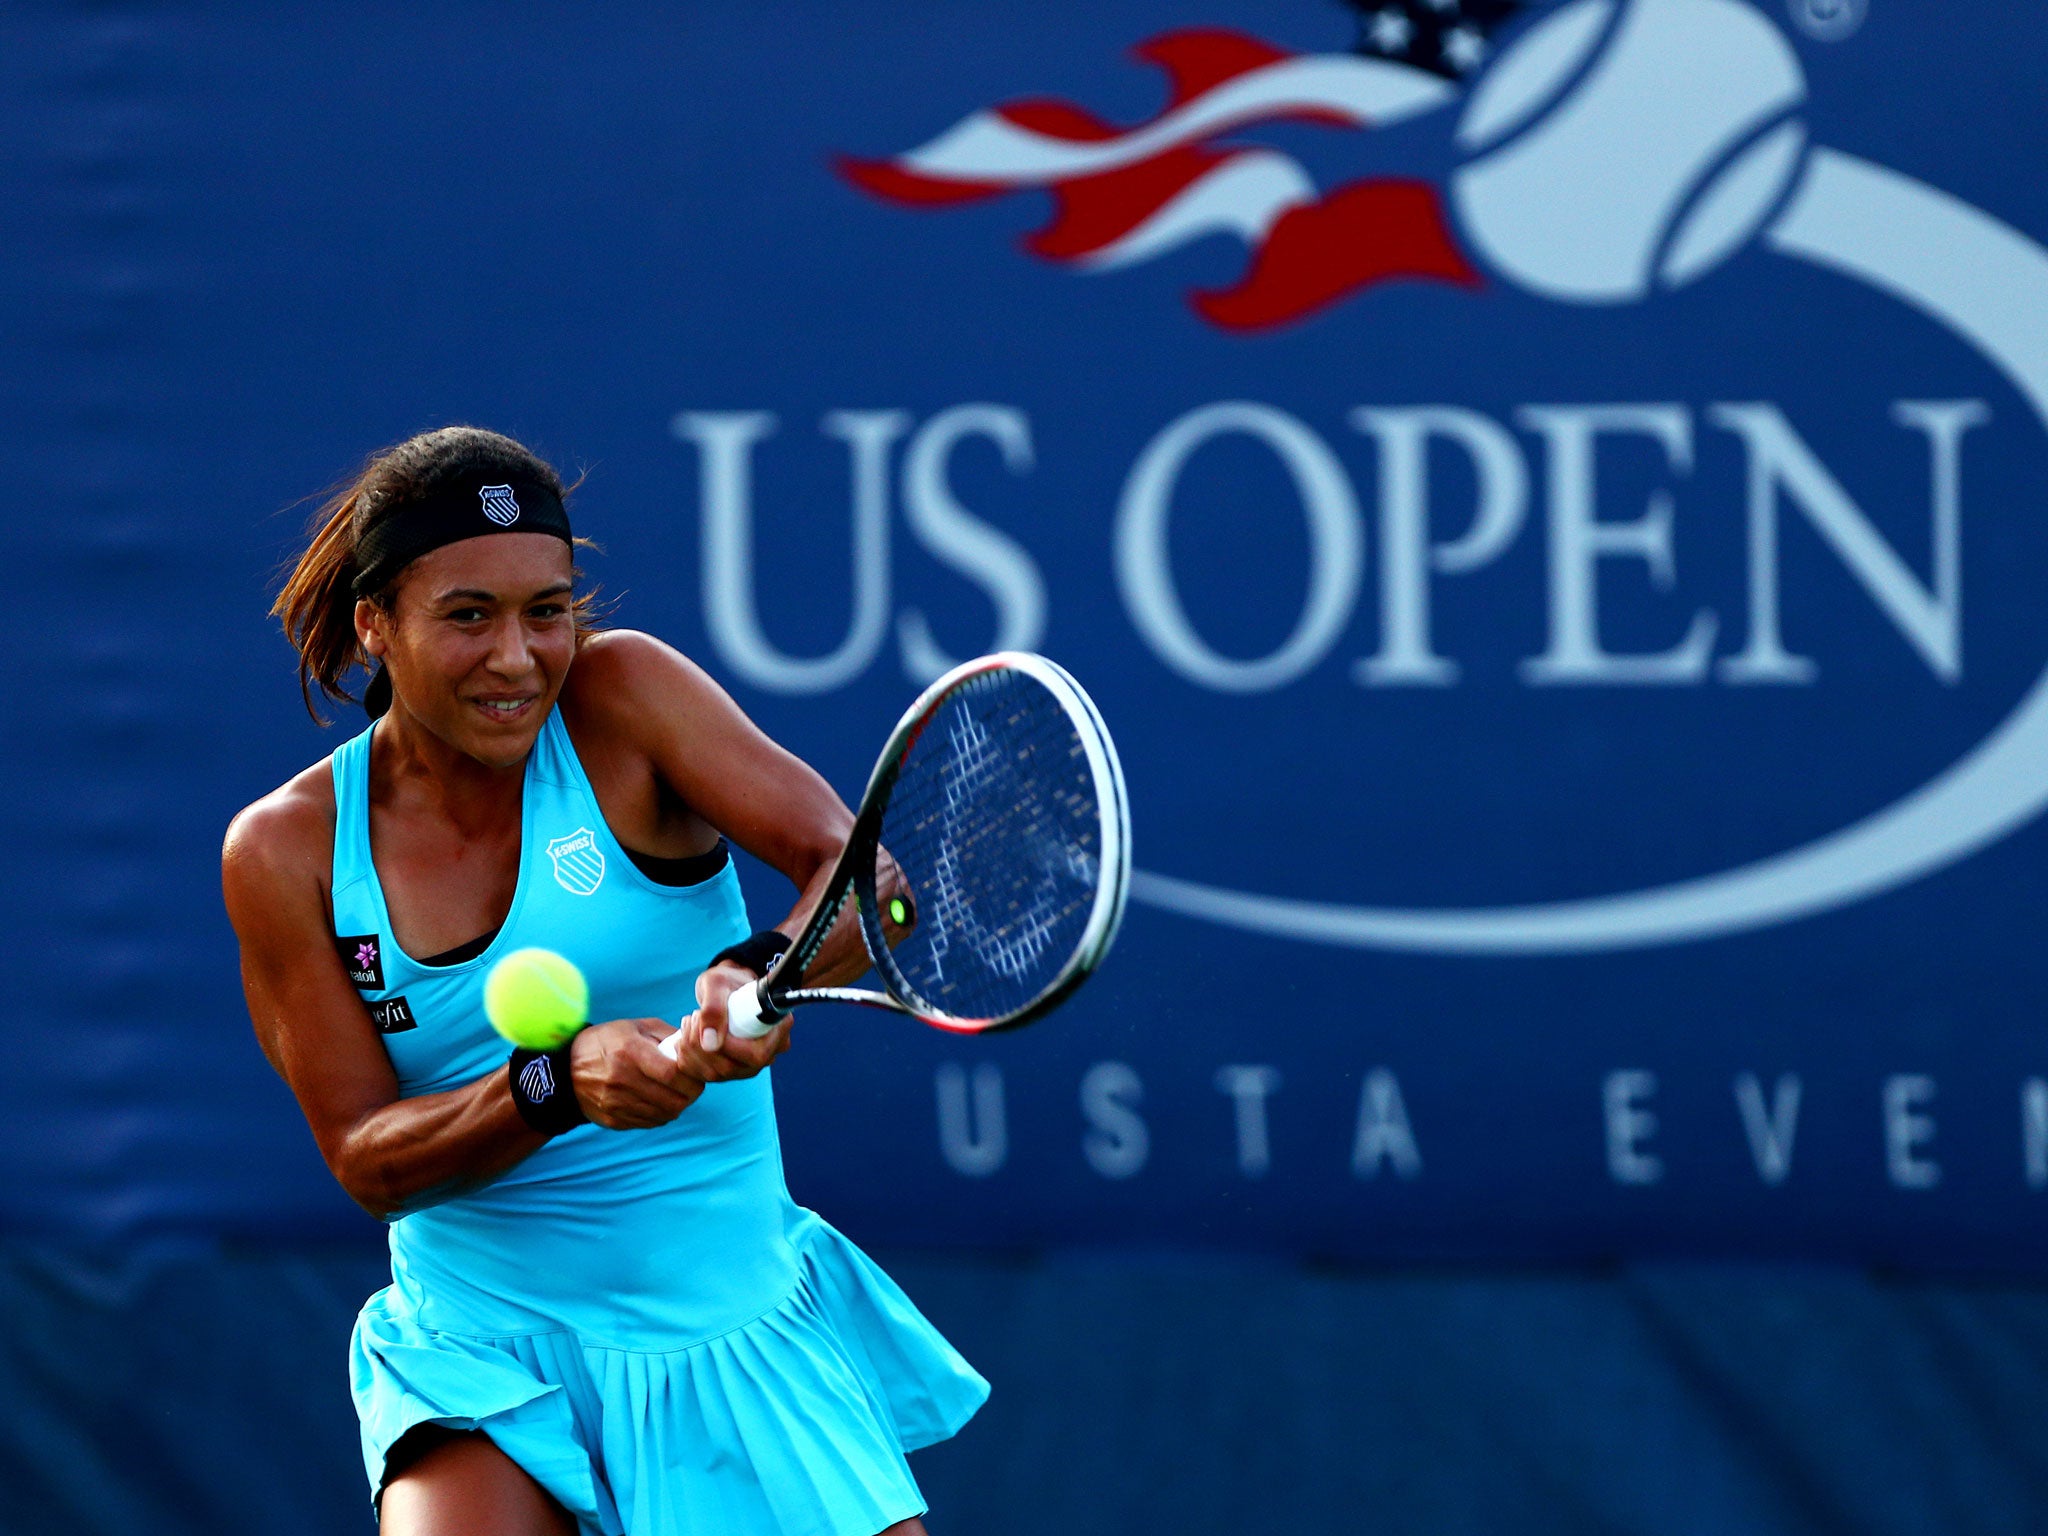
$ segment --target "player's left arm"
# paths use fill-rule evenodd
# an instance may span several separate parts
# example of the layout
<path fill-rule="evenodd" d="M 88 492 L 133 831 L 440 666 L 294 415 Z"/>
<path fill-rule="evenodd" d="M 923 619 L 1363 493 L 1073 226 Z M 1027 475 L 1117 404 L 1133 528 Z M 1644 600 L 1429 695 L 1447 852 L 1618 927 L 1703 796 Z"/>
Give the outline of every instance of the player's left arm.
<path fill-rule="evenodd" d="M 641 632 L 615 631 L 595 637 L 582 648 L 572 673 L 578 722 L 645 758 L 663 784 L 727 839 L 785 875 L 799 889 L 796 903 L 776 928 L 794 938 L 818 904 L 853 825 L 853 813 L 820 774 L 769 738 L 703 669 L 671 647 Z M 849 911 L 805 975 L 810 986 L 850 982 L 869 966 Z M 753 976 L 738 965 L 716 966 L 699 979 L 700 1027 L 715 1027 L 723 1035 L 725 997 Z M 732 1055 L 749 1042 L 725 1041 L 725 1054 Z M 779 1030 L 757 1043 L 766 1046 L 787 1037 Z"/>

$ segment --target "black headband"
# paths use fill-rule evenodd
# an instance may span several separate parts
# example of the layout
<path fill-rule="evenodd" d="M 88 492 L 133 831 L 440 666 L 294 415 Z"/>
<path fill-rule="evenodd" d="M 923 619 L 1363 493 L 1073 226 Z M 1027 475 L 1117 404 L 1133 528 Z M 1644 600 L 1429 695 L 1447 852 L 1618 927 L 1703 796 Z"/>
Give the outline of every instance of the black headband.
<path fill-rule="evenodd" d="M 421 499 L 409 502 L 383 519 L 363 537 L 354 555 L 358 572 L 352 586 L 357 597 L 370 597 L 383 590 L 410 562 L 435 548 L 477 536 L 510 532 L 538 532 L 574 542 L 567 514 L 559 495 L 543 482 L 518 474 L 488 473 L 463 476 L 436 486 Z"/>

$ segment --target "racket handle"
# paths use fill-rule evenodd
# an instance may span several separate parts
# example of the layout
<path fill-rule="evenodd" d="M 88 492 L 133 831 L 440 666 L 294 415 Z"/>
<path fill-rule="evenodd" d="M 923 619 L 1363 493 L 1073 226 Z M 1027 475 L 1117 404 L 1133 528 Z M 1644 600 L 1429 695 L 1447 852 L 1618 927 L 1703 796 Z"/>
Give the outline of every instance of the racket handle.
<path fill-rule="evenodd" d="M 758 981 L 750 981 L 730 995 L 727 1001 L 729 1033 L 736 1038 L 749 1040 L 761 1038 L 770 1032 L 775 1025 L 764 1017 Z"/>
<path fill-rule="evenodd" d="M 758 981 L 750 981 L 729 995 L 727 1002 L 728 1018 L 727 1033 L 735 1038 L 750 1040 L 761 1038 L 769 1033 L 781 1016 L 775 1021 L 763 1020 Z M 657 1049 L 671 1061 L 678 1061 L 685 1041 L 685 1031 L 679 1030 L 661 1042 Z"/>

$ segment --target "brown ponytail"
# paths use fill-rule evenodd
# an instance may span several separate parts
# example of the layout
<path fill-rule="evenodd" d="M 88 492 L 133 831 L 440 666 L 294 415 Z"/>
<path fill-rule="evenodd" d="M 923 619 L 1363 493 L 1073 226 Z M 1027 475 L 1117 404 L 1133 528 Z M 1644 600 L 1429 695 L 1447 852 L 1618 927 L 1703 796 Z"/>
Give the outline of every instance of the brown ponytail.
<path fill-rule="evenodd" d="M 369 665 L 354 629 L 358 548 L 369 531 L 446 480 L 465 475 L 511 473 L 537 479 L 565 498 L 569 492 L 553 469 L 523 445 L 499 434 L 475 427 L 449 427 L 423 433 L 371 456 L 352 480 L 333 491 L 309 521 L 309 542 L 270 606 L 299 655 L 299 679 L 307 710 L 319 724 L 327 724 L 311 698 L 315 686 L 332 701 L 354 702 L 344 680 L 355 667 Z M 594 628 L 591 593 L 577 595 L 572 604 L 579 641 Z M 388 685 L 379 674 L 364 697 L 374 716 L 388 700 Z M 388 608 L 398 580 L 396 576 L 369 599 Z"/>

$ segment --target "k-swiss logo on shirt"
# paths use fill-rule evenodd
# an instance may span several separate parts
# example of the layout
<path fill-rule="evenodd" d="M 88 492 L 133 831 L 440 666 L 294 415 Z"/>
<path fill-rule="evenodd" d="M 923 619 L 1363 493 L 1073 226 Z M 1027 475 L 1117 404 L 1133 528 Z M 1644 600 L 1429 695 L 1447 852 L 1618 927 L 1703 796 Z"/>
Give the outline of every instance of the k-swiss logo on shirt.
<path fill-rule="evenodd" d="M 386 1000 L 369 1002 L 367 1006 L 376 1027 L 381 1034 L 393 1034 L 414 1029 L 418 1022 L 410 1009 L 407 999 L 403 995 Z"/>
<path fill-rule="evenodd" d="M 517 521 L 521 512 L 513 491 L 508 484 L 482 486 L 479 490 L 481 509 L 486 517 L 501 527 L 509 527 Z"/>
<path fill-rule="evenodd" d="M 385 984 L 381 952 L 381 936 L 374 934 L 336 935 L 335 944 L 352 983 L 359 989 L 369 991 L 383 990 Z"/>
<path fill-rule="evenodd" d="M 575 832 L 552 840 L 546 846 L 546 851 L 553 863 L 556 881 L 566 890 L 581 897 L 594 894 L 602 883 L 606 866 L 604 854 L 596 845 L 594 834 L 589 828 L 578 828 Z"/>

